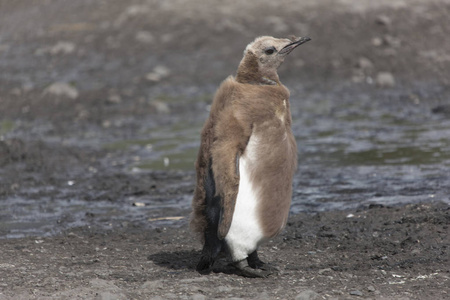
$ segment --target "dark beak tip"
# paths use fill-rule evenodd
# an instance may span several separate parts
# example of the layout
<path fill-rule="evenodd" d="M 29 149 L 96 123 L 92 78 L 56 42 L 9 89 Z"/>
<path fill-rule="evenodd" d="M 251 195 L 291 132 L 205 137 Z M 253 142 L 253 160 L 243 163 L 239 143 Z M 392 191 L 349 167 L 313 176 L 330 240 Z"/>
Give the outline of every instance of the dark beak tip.
<path fill-rule="evenodd" d="M 302 37 L 300 40 L 300 41 L 305 42 L 311 41 L 312 39 L 310 37 L 306 36 L 307 37 Z"/>

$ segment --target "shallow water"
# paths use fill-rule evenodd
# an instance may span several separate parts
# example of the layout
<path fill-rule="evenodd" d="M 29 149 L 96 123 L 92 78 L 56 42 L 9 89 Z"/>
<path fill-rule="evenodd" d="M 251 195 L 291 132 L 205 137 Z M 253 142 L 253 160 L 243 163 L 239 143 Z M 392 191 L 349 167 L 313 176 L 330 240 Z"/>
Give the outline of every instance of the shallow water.
<path fill-rule="evenodd" d="M 442 201 L 450 204 L 450 117 L 443 115 L 435 115 L 427 105 L 404 98 L 403 93 L 372 90 L 368 91 L 345 88 L 339 88 L 326 92 L 308 92 L 302 89 L 292 90 L 291 107 L 293 118 L 293 131 L 299 145 L 299 170 L 294 180 L 294 189 L 291 213 L 314 212 L 339 209 L 356 208 L 373 204 L 394 205 L 427 201 Z M 15 238 L 30 235 L 43 236 L 55 234 L 66 229 L 79 226 L 97 226 L 108 229 L 132 226 L 141 226 L 152 228 L 163 226 L 185 226 L 187 222 L 186 215 L 189 209 L 195 177 L 194 164 L 199 142 L 201 128 L 207 116 L 207 103 L 202 110 L 198 112 L 177 112 L 172 116 L 165 116 L 172 122 L 160 124 L 143 120 L 134 121 L 141 128 L 127 138 L 108 137 L 109 132 L 98 132 L 94 129 L 80 141 L 77 135 L 66 138 L 66 143 L 83 144 L 110 152 L 103 159 L 104 170 L 98 172 L 97 177 L 119 170 L 131 180 L 145 174 L 160 172 L 168 175 L 160 182 L 163 188 L 157 193 L 148 191 L 122 196 L 117 199 L 109 199 L 107 190 L 89 192 L 95 200 L 82 198 L 89 180 L 82 184 L 67 177 L 62 186 L 52 185 L 31 188 L 21 192 L 28 197 L 10 197 L 0 202 L 0 238 Z M 8 123 L 2 126 L 3 130 L 13 130 L 14 126 Z M 54 141 L 55 137 L 43 136 L 43 140 Z M 180 103 L 186 100 L 180 95 Z"/>

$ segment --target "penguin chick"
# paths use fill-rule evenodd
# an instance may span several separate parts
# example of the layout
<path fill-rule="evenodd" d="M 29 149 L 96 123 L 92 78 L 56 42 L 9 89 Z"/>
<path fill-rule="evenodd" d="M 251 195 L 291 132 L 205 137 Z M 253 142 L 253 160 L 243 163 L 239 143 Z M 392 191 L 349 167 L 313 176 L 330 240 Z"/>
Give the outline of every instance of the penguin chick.
<path fill-rule="evenodd" d="M 196 163 L 197 182 L 192 203 L 191 229 L 201 234 L 204 244 L 197 270 L 201 273 L 208 273 L 220 252 L 227 250 L 230 254 L 234 265 L 240 274 L 247 277 L 266 277 L 274 271 L 258 258 L 257 249 L 265 241 L 277 235 L 285 226 L 289 211 L 292 193 L 292 179 L 297 166 L 297 147 L 291 128 L 291 119 L 288 90 L 279 80 L 277 70 L 291 51 L 311 39 L 307 37 L 287 39 L 279 39 L 267 36 L 257 38 L 246 47 L 235 77 L 231 76 L 224 81 L 216 92 L 209 115 L 201 134 L 201 143 Z"/>

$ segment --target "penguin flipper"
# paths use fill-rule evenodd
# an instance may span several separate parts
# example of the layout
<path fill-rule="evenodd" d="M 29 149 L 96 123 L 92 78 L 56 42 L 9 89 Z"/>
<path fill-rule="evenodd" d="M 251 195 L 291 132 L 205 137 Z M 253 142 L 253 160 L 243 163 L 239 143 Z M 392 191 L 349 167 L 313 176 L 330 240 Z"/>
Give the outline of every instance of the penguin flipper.
<path fill-rule="evenodd" d="M 224 239 L 226 235 L 227 235 L 231 225 L 231 221 L 233 220 L 234 209 L 236 205 L 236 201 L 239 188 L 239 158 L 240 156 L 238 152 L 235 156 L 235 161 L 234 168 L 235 166 L 234 174 L 235 182 L 233 186 L 228 193 L 225 193 L 221 202 L 222 204 L 222 212 L 220 216 L 219 225 L 218 232 L 217 230 L 217 235 L 220 240 Z"/>
<path fill-rule="evenodd" d="M 218 231 L 218 236 L 220 240 L 224 239 L 228 232 L 232 222 L 239 186 L 240 179 L 239 168 L 240 155 L 244 152 L 252 132 L 251 124 L 244 125 L 241 121 L 230 113 L 227 118 L 224 118 L 221 123 L 227 123 L 226 130 L 220 131 L 218 135 L 222 138 L 216 141 L 211 151 L 213 159 L 212 164 L 216 186 L 216 194 L 220 195 L 222 211 Z"/>
<path fill-rule="evenodd" d="M 212 166 L 216 189 L 215 195 L 220 196 L 221 204 L 221 212 L 217 234 L 219 239 L 223 240 L 227 234 L 231 225 L 235 207 L 239 186 L 239 167 L 235 164 L 239 162 L 239 156 L 244 152 L 252 131 L 252 122 L 245 110 L 236 103 L 243 100 L 235 98 L 241 93 L 235 93 L 238 85 L 234 79 L 230 77 L 222 84 L 217 93 L 211 108 L 211 114 L 215 114 L 214 123 L 214 127 L 212 131 L 213 139 L 211 142 L 210 155 L 212 159 Z"/>

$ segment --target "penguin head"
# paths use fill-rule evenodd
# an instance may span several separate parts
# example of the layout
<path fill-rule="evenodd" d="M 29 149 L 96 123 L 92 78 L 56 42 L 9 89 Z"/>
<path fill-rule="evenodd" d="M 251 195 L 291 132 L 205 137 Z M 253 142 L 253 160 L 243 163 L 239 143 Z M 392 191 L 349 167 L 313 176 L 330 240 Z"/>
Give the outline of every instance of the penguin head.
<path fill-rule="evenodd" d="M 253 72 L 253 81 L 264 84 L 277 84 L 278 80 L 277 69 L 281 65 L 288 54 L 298 46 L 310 40 L 310 37 L 304 37 L 298 38 L 294 37 L 290 38 L 276 38 L 269 36 L 262 36 L 257 38 L 247 46 L 244 52 L 244 57 L 241 62 L 238 71 L 238 78 L 239 76 L 240 70 L 250 76 Z M 259 78 L 259 80 L 254 80 L 254 79 Z"/>

